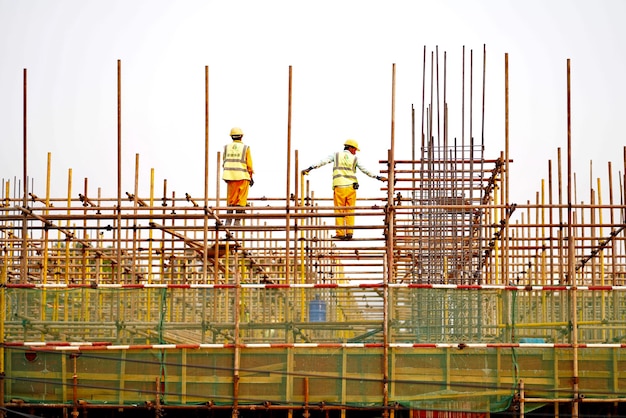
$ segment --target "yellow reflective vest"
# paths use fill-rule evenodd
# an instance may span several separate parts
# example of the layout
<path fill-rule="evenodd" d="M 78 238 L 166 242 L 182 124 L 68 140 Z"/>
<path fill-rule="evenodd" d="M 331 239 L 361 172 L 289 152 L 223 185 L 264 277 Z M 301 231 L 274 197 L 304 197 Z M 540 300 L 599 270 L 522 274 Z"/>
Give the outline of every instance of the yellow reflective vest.
<path fill-rule="evenodd" d="M 251 179 L 247 164 L 247 158 L 248 146 L 239 141 L 234 141 L 224 147 L 223 170 L 223 180 L 227 181 L 234 180 L 249 180 Z"/>
<path fill-rule="evenodd" d="M 333 171 L 333 187 L 341 187 L 352 186 L 353 184 L 358 182 L 356 175 L 357 159 L 355 155 L 346 150 L 345 150 L 335 153 Z"/>

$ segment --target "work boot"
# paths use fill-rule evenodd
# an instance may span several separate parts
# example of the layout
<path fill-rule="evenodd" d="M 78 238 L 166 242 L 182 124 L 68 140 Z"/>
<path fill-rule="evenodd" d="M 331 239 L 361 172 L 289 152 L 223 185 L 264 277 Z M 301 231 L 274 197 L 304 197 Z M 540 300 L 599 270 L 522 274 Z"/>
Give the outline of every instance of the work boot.
<path fill-rule="evenodd" d="M 240 220 L 239 218 L 234 220 L 234 226 L 241 226 L 241 218 Z M 235 214 L 243 214 L 246 212 L 243 210 L 236 210 Z"/>
<path fill-rule="evenodd" d="M 232 222 L 232 218 L 229 218 L 225 219 L 225 226 L 230 226 Z M 226 214 L 231 214 L 235 212 L 232 210 L 227 210 Z"/>

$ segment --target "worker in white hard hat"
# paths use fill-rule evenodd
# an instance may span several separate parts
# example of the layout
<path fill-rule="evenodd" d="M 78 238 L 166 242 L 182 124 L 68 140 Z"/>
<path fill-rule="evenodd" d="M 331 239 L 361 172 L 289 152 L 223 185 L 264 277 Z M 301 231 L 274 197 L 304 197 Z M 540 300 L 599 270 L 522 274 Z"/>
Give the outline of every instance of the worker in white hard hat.
<path fill-rule="evenodd" d="M 223 162 L 223 173 L 222 178 L 227 184 L 227 206 L 232 207 L 246 207 L 249 189 L 254 184 L 252 158 L 249 146 L 242 143 L 243 131 L 237 127 L 233 127 L 229 133 L 233 141 L 224 147 Z M 240 219 L 235 217 L 234 225 L 240 225 Z M 234 209 L 238 213 L 243 213 L 244 209 Z M 226 225 L 230 225 L 231 219 L 226 219 Z M 233 213 L 232 208 L 226 213 Z"/>
<path fill-rule="evenodd" d="M 336 217 L 336 235 L 331 238 L 335 239 L 348 240 L 353 238 L 354 216 L 354 207 L 356 203 L 356 191 L 358 188 L 358 181 L 356 175 L 357 168 L 366 175 L 381 181 L 387 181 L 387 178 L 374 174 L 360 164 L 356 156 L 356 152 L 359 151 L 359 146 L 356 140 L 352 139 L 347 139 L 344 143 L 344 149 L 331 155 L 315 164 L 302 171 L 302 175 L 307 175 L 312 170 L 333 162 L 333 183 L 334 205 L 336 209 L 336 213 L 344 215 Z"/>

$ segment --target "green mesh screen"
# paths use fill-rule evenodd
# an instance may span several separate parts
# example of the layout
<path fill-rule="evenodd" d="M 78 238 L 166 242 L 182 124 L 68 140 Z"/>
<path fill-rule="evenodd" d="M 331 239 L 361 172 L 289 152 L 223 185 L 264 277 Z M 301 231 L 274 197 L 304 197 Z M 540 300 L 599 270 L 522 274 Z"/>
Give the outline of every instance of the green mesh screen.
<path fill-rule="evenodd" d="M 560 290 L 542 292 L 495 289 L 414 289 L 402 287 L 388 289 L 389 304 L 384 304 L 383 293 L 378 288 L 164 288 L 104 289 L 86 287 L 69 289 L 4 288 L 3 348 L 5 400 L 19 399 L 33 403 L 71 403 L 75 397 L 92 404 L 139 404 L 159 400 L 168 405 L 214 404 L 218 405 L 271 403 L 284 405 L 323 404 L 364 406 L 400 405 L 412 409 L 488 412 L 507 410 L 522 380 L 526 397 L 552 399 L 570 397 L 575 354 L 568 342 L 572 334 L 568 292 Z M 609 399 L 626 392 L 626 358 L 620 342 L 626 334 L 624 292 L 579 291 L 578 339 L 583 346 L 577 351 L 580 392 L 589 398 Z M 81 346 L 80 350 L 67 346 L 71 341 Z"/>

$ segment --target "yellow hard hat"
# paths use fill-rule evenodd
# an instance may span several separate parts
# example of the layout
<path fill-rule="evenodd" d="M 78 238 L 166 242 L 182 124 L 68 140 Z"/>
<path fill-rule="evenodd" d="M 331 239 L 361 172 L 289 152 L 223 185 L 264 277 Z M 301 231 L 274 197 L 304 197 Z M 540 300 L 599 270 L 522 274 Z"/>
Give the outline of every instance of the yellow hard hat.
<path fill-rule="evenodd" d="M 238 127 L 233 127 L 230 132 L 230 136 L 243 136 L 243 131 Z"/>
<path fill-rule="evenodd" d="M 359 148 L 358 143 L 356 140 L 352 139 L 348 139 L 344 142 L 344 146 L 347 146 L 354 147 L 358 152 Z"/>

